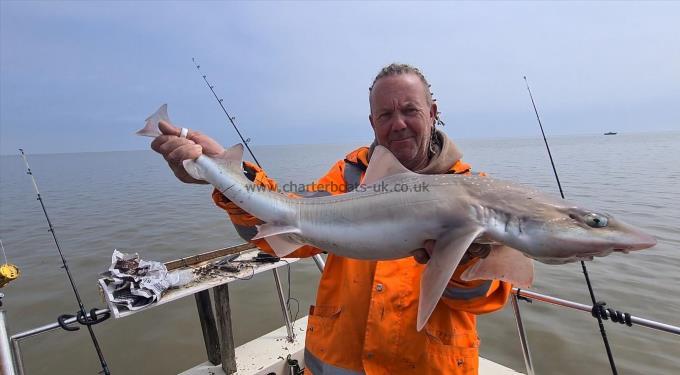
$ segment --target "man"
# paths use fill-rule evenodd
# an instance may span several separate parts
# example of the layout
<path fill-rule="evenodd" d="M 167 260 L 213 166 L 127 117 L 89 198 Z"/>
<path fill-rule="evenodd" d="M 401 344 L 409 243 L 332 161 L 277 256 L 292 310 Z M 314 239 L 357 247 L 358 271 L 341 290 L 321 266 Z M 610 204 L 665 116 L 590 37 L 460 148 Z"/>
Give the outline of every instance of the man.
<path fill-rule="evenodd" d="M 370 261 L 345 258 L 329 254 L 318 290 L 316 304 L 310 308 L 306 341 L 305 361 L 308 370 L 315 374 L 477 374 L 479 341 L 476 330 L 476 315 L 500 309 L 507 300 L 511 287 L 508 283 L 497 281 L 462 282 L 459 277 L 486 249 L 474 244 L 452 278 L 439 303 L 422 331 L 416 331 L 420 276 L 433 248 L 433 240 L 427 240 L 422 249 L 413 250 L 414 258 L 385 261 Z M 377 144 L 387 147 L 405 167 L 415 172 L 426 174 L 458 173 L 469 174 L 471 168 L 460 160 L 461 154 L 444 133 L 435 129 L 438 113 L 425 78 L 417 68 L 401 64 L 391 64 L 381 70 L 374 81 L 369 94 L 371 112 L 369 117 L 375 136 L 374 146 L 360 148 L 349 153 L 344 160 L 339 161 L 302 196 L 319 196 L 345 193 L 358 185 L 369 162 L 373 147 Z M 193 131 L 180 138 L 180 130 L 161 121 L 163 135 L 154 140 L 152 148 L 163 155 L 178 178 L 184 182 L 197 183 L 182 167 L 182 160 L 196 158 L 202 153 L 213 155 L 221 153 L 223 149 L 212 139 Z M 216 204 L 227 211 L 239 234 L 248 241 L 255 235 L 254 226 L 262 222 L 252 217 L 215 190 L 213 197 Z M 258 184 L 275 189 L 277 184 L 255 165 L 245 163 L 246 174 Z M 306 245 L 289 256 L 295 257 L 311 256 L 323 251 Z M 264 240 L 252 241 L 265 251 L 272 251 Z"/>

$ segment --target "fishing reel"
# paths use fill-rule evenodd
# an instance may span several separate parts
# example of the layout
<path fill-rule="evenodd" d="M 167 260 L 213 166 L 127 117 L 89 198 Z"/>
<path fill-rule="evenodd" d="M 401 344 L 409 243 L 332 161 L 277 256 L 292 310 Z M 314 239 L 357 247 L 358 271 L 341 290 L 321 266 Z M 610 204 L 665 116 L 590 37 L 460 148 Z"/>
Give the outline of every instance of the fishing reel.
<path fill-rule="evenodd" d="M 0 266 L 0 288 L 3 287 L 20 276 L 20 272 L 19 268 L 15 265 L 7 263 Z"/>

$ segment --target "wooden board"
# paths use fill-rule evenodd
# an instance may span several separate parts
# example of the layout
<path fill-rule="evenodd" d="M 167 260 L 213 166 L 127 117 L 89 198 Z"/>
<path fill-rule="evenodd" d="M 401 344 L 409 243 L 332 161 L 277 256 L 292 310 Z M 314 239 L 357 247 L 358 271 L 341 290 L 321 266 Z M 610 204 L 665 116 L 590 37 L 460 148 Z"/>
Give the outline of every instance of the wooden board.
<path fill-rule="evenodd" d="M 165 291 L 161 299 L 138 310 L 131 311 L 124 308 L 120 309 L 105 296 L 104 299 L 114 318 L 121 318 L 145 311 L 151 308 L 189 296 L 201 291 L 207 290 L 217 286 L 244 279 L 248 279 L 257 274 L 290 264 L 297 262 L 300 258 L 287 258 L 274 263 L 256 263 L 254 262 L 244 263 L 250 265 L 237 273 L 223 271 L 219 271 L 214 275 L 196 280 L 182 287 Z M 241 253 L 238 261 L 253 259 L 258 253 L 259 249 L 252 249 Z M 220 258 L 212 258 L 209 260 L 203 261 L 193 265 L 176 267 L 175 270 L 186 268 L 197 268 L 210 263 L 218 261 Z M 101 288 L 105 288 L 104 279 L 100 277 L 98 284 Z M 221 249 L 222 250 L 228 250 L 233 248 Z M 235 252 L 229 252 L 230 255 Z M 182 259 L 188 259 L 192 257 Z"/>

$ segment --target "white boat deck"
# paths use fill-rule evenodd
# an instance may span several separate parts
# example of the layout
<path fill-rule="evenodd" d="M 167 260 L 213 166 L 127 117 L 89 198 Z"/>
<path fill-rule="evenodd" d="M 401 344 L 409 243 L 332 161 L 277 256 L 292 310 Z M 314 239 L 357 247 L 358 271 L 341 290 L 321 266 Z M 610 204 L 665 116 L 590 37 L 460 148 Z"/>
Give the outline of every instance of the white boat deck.
<path fill-rule="evenodd" d="M 304 350 L 304 340 L 307 324 L 307 316 L 295 321 L 294 328 L 296 336 L 295 342 L 288 342 L 286 338 L 287 332 L 285 326 L 260 337 L 236 348 L 237 375 L 264 375 L 272 373 L 279 375 L 290 375 L 286 361 L 286 357 L 290 354 L 293 359 L 297 359 L 301 366 L 304 366 L 303 354 Z M 521 375 L 521 373 L 480 357 L 479 364 L 479 375 Z M 180 375 L 226 375 L 220 365 L 214 366 L 210 362 L 206 362 L 180 373 Z"/>

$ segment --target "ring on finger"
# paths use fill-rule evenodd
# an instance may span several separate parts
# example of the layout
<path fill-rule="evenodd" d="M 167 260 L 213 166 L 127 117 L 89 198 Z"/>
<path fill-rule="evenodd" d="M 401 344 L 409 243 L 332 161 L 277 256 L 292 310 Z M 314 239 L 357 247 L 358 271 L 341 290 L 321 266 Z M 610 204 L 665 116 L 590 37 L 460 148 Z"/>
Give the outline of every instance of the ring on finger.
<path fill-rule="evenodd" d="M 190 129 L 182 127 L 181 129 L 179 137 L 182 138 L 187 138 L 188 132 L 189 130 Z"/>

